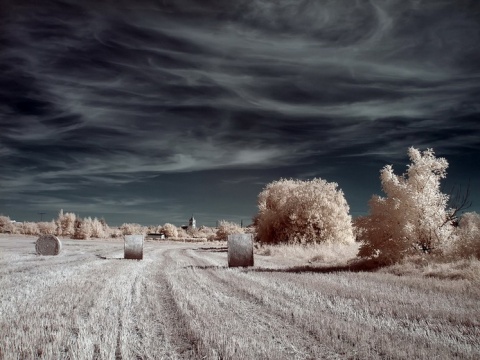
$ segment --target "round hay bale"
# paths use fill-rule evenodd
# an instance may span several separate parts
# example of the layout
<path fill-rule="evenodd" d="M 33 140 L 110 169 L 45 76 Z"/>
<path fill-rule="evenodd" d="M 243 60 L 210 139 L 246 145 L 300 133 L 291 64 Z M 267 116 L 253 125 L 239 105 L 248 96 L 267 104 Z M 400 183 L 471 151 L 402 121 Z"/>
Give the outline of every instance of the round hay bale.
<path fill-rule="evenodd" d="M 232 234 L 228 236 L 228 267 L 243 267 L 254 266 L 253 242 L 253 238 L 252 234 Z"/>
<path fill-rule="evenodd" d="M 143 253 L 144 235 L 125 235 L 124 248 L 124 258 L 128 259 L 143 260 Z"/>
<path fill-rule="evenodd" d="M 60 253 L 62 245 L 61 241 L 57 237 L 53 235 L 41 235 L 37 240 L 35 244 L 36 252 L 39 255 L 57 255 Z"/>

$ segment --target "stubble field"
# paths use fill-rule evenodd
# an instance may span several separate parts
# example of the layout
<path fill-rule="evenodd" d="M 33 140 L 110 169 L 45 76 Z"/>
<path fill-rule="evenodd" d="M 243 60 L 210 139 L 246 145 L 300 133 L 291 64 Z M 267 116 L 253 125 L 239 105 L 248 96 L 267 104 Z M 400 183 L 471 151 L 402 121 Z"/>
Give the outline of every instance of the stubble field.
<path fill-rule="evenodd" d="M 282 258 L 256 255 L 254 268 L 228 269 L 225 244 L 146 241 L 143 261 L 123 260 L 123 241 L 77 240 L 63 240 L 63 252 L 58 256 L 35 256 L 35 237 L 0 236 L 0 359 L 336 359 L 480 359 L 480 283 L 471 280 L 400 276 L 385 273 L 340 271 L 318 267 L 301 268 Z"/>

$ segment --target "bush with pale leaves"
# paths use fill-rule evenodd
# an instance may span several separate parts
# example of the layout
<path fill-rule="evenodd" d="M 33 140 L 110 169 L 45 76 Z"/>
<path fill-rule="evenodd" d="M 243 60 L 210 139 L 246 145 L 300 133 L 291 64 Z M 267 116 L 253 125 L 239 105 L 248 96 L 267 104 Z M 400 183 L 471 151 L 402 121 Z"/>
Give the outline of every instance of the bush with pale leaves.
<path fill-rule="evenodd" d="M 109 227 L 103 219 L 100 220 L 95 217 L 91 222 L 92 233 L 91 236 L 95 238 L 105 238 L 109 237 L 110 233 L 110 231 Z"/>
<path fill-rule="evenodd" d="M 191 231 L 191 236 L 195 238 L 197 238 L 214 239 L 216 235 L 216 231 L 215 228 L 210 227 L 206 226 L 200 226 L 200 227 L 196 229 Z"/>
<path fill-rule="evenodd" d="M 19 233 L 25 235 L 40 235 L 40 230 L 39 232 L 38 224 L 34 222 L 23 222 L 21 223 L 17 223 L 16 225 L 18 234 Z"/>
<path fill-rule="evenodd" d="M 75 225 L 76 215 L 73 213 L 64 213 L 62 208 L 59 213 L 58 217 L 56 221 L 57 228 L 56 233 L 59 236 L 71 237 L 74 235 L 75 231 Z"/>
<path fill-rule="evenodd" d="M 457 229 L 457 238 L 451 249 L 451 255 L 457 258 L 464 258 L 475 257 L 480 259 L 480 214 L 473 212 L 469 212 L 462 215 L 459 222 L 459 225 Z"/>
<path fill-rule="evenodd" d="M 39 231 L 40 234 L 43 235 L 55 235 L 56 233 L 57 227 L 55 221 L 51 220 L 53 221 L 47 222 L 38 222 L 37 224 Z"/>
<path fill-rule="evenodd" d="M 222 219 L 219 223 L 218 228 L 215 235 L 215 240 L 222 240 L 226 241 L 228 239 L 228 235 L 235 234 L 243 234 L 244 230 L 241 226 L 236 223 L 223 220 Z"/>
<path fill-rule="evenodd" d="M 149 233 L 157 234 L 162 232 L 162 226 L 160 225 L 151 225 L 147 227 L 147 233 L 151 234 Z"/>
<path fill-rule="evenodd" d="M 177 230 L 177 238 L 179 239 L 183 239 L 190 238 L 190 236 L 186 230 L 181 227 L 178 227 Z"/>
<path fill-rule="evenodd" d="M 11 221 L 10 217 L 6 216 L 0 215 L 0 233 L 11 233 L 14 231 L 14 227 Z"/>
<path fill-rule="evenodd" d="M 170 223 L 165 223 L 162 228 L 162 232 L 163 232 L 166 238 L 177 238 L 178 236 L 178 230 L 176 226 Z"/>
<path fill-rule="evenodd" d="M 258 196 L 258 205 L 259 211 L 254 220 L 258 240 L 264 243 L 316 243 L 325 242 L 349 244 L 354 242 L 352 220 L 349 214 L 349 207 L 342 192 L 336 183 L 330 183 L 322 179 L 315 179 L 308 181 L 282 179 L 268 184 Z"/>
<path fill-rule="evenodd" d="M 147 227 L 145 227 L 139 224 L 135 223 L 124 223 L 119 227 L 123 234 L 124 235 L 128 235 L 145 234 L 148 232 Z"/>
<path fill-rule="evenodd" d="M 122 230 L 120 228 L 116 227 L 112 228 L 109 228 L 109 237 L 114 238 L 122 238 L 124 236 Z"/>
<path fill-rule="evenodd" d="M 355 224 L 358 228 L 358 238 L 362 243 L 358 256 L 369 258 L 375 258 L 382 263 L 394 263 L 411 254 L 420 253 L 441 253 L 454 241 L 453 210 L 447 209 L 448 195 L 442 193 L 440 189 L 440 181 L 446 177 L 446 171 L 448 164 L 447 159 L 435 157 L 432 148 L 422 152 L 412 147 L 407 151 L 412 164 L 408 165 L 406 174 L 399 176 L 394 174 L 392 166 L 387 164 L 381 171 L 381 184 L 386 197 L 374 195 L 369 202 L 370 214 L 356 219 Z"/>
<path fill-rule="evenodd" d="M 75 225 L 74 226 L 75 228 L 73 237 L 76 239 L 82 239 L 87 240 L 91 238 L 93 234 L 92 220 L 90 217 L 84 218 L 79 218 L 77 217 L 75 221 Z"/>

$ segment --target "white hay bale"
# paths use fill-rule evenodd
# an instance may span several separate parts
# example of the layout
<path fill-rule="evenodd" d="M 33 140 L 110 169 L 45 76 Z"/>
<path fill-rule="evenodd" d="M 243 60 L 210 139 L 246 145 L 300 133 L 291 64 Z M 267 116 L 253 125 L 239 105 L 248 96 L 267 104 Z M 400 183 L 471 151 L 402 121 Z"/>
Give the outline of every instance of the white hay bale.
<path fill-rule="evenodd" d="M 228 236 L 228 267 L 243 267 L 254 266 L 253 243 L 253 238 L 252 234 L 232 234 Z"/>
<path fill-rule="evenodd" d="M 57 237 L 53 235 L 41 235 L 37 240 L 35 244 L 36 252 L 39 255 L 57 255 L 60 253 L 62 245 L 61 241 Z"/>
<path fill-rule="evenodd" d="M 143 253 L 144 235 L 125 235 L 124 248 L 124 258 L 128 259 L 143 260 Z"/>

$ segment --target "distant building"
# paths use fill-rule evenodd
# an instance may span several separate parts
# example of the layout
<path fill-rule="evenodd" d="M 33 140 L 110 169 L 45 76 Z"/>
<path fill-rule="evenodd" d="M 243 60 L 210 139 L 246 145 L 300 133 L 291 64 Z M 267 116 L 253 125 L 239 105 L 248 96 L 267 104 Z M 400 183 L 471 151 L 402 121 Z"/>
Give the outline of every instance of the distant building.
<path fill-rule="evenodd" d="M 147 238 L 156 240 L 161 239 L 165 239 L 166 237 L 164 233 L 162 232 L 158 233 L 148 233 L 146 237 Z"/>
<path fill-rule="evenodd" d="M 192 213 L 192 217 L 189 219 L 189 223 L 188 228 L 191 229 L 196 229 L 196 221 Z"/>

